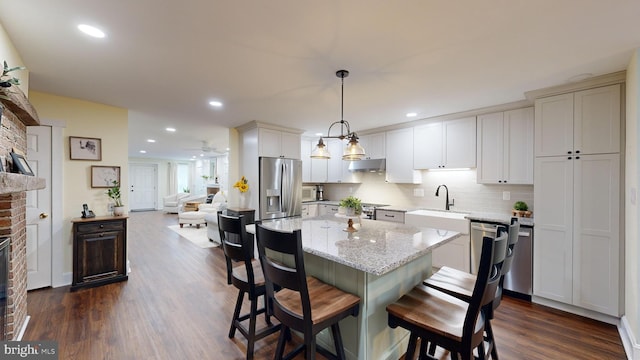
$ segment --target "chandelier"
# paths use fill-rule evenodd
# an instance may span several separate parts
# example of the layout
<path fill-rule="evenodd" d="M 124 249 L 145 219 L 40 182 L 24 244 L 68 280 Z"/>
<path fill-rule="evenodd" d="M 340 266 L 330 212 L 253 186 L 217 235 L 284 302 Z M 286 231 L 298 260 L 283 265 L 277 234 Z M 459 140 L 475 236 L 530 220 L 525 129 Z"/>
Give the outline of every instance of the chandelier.
<path fill-rule="evenodd" d="M 349 72 L 346 70 L 340 70 L 335 73 L 337 77 L 341 78 L 341 120 L 332 123 L 329 128 L 327 134 L 324 138 L 336 138 L 341 140 L 348 139 L 348 143 L 345 149 L 344 148 L 342 159 L 346 161 L 361 160 L 365 155 L 365 150 L 358 142 L 358 138 L 355 132 L 351 132 L 349 123 L 344 120 L 343 112 L 344 102 L 344 78 L 348 76 Z M 311 155 L 311 158 L 324 159 L 330 159 L 331 156 L 326 146 L 323 141 L 323 137 L 320 137 L 319 141 Z M 340 129 L 340 135 L 331 136 L 331 130 L 335 125 L 339 125 Z"/>

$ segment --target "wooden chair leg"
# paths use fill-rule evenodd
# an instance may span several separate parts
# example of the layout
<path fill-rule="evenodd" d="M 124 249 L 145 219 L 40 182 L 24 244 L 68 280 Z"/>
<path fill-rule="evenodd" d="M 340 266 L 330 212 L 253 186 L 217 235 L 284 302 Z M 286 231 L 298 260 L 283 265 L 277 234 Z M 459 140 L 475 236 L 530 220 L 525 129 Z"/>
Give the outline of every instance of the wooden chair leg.
<path fill-rule="evenodd" d="M 429 351 L 428 354 L 432 356 L 436 355 L 435 354 L 436 347 L 437 347 L 435 343 L 432 342 L 429 347 Z"/>
<path fill-rule="evenodd" d="M 267 323 L 270 327 L 272 325 L 270 313 L 270 309 L 267 298 L 266 294 L 262 296 L 264 305 L 265 312 L 264 310 L 266 324 Z"/>
<path fill-rule="evenodd" d="M 236 322 L 239 318 L 243 300 L 244 296 L 244 292 L 243 291 L 239 291 L 239 292 L 234 312 L 231 323 L 231 327 L 229 333 L 229 338 L 233 338 L 235 334 L 236 328 Z"/>
<path fill-rule="evenodd" d="M 407 349 L 405 356 L 405 360 L 413 360 L 413 359 L 415 352 L 417 337 L 418 336 L 413 333 L 411 333 Z"/>
<path fill-rule="evenodd" d="M 256 330 L 257 308 L 258 299 L 254 298 L 251 302 L 250 314 L 249 323 L 249 329 L 247 339 L 247 347 L 246 360 L 253 360 L 253 355 L 255 340 Z"/>
<path fill-rule="evenodd" d="M 316 356 L 316 341 L 315 337 L 311 334 L 305 334 L 305 340 L 304 338 L 305 346 L 305 359 L 308 360 L 315 360 Z"/>
<path fill-rule="evenodd" d="M 285 344 L 287 336 L 290 336 L 290 329 L 287 327 L 282 326 L 279 336 L 277 345 L 276 350 L 274 354 L 274 360 L 281 360 L 283 357 L 285 346 Z"/>
<path fill-rule="evenodd" d="M 341 334 L 338 323 L 336 323 L 331 326 L 332 333 L 334 340 L 336 355 L 338 359 L 342 360 L 346 359 L 343 342 L 342 341 Z"/>
<path fill-rule="evenodd" d="M 493 332 L 491 324 L 491 321 L 487 321 L 485 325 L 485 330 L 491 351 L 491 359 L 494 360 L 499 360 L 498 354 Z"/>
<path fill-rule="evenodd" d="M 422 338 L 421 337 L 420 344 L 419 356 L 418 359 L 421 360 L 428 360 L 429 358 L 429 356 L 427 354 L 427 346 L 429 343 L 426 339 Z"/>

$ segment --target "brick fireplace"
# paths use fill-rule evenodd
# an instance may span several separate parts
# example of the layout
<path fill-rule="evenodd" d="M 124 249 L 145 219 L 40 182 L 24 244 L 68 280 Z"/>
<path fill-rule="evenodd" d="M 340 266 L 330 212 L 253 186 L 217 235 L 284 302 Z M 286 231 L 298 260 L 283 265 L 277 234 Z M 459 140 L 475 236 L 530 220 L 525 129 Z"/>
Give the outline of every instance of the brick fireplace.
<path fill-rule="evenodd" d="M 0 238 L 10 237 L 8 276 L 6 295 L 6 319 L 5 334 L 0 334 L 8 340 L 16 339 L 25 323 L 27 318 L 27 279 L 26 246 L 26 205 L 27 191 L 46 188 L 44 179 L 18 174 L 9 173 L 5 163 L 4 172 L 0 172 Z M 0 95 L 8 96 L 10 100 L 0 99 L 0 106 L 3 107 L 0 126 L 0 158 L 5 159 L 14 148 L 25 153 L 27 149 L 26 126 L 40 124 L 37 114 L 24 95 L 18 88 L 13 87 L 8 89 L 0 88 Z"/>

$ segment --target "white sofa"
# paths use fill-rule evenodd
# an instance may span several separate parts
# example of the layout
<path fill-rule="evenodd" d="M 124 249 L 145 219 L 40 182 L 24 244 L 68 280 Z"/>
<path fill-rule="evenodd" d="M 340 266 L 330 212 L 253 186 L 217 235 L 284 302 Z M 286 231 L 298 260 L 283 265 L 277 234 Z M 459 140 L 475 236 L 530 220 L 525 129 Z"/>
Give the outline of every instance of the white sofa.
<path fill-rule="evenodd" d="M 199 207 L 199 211 L 203 211 L 206 212 L 204 219 L 207 225 L 207 234 L 209 239 L 213 242 L 220 243 L 220 239 L 218 226 L 217 219 L 217 212 L 225 210 L 227 206 L 227 201 L 225 196 L 220 192 L 219 192 L 214 196 L 211 204 L 201 204 Z"/>

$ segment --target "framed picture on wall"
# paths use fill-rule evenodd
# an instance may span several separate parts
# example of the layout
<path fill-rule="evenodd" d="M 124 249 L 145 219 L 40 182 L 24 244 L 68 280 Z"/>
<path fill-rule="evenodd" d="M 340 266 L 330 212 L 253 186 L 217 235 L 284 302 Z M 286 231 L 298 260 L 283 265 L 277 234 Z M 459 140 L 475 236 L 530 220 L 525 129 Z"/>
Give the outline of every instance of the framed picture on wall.
<path fill-rule="evenodd" d="M 91 188 L 109 188 L 113 186 L 114 181 L 120 182 L 120 166 L 91 166 Z"/>
<path fill-rule="evenodd" d="M 101 139 L 97 138 L 77 137 L 69 136 L 70 152 L 70 160 L 82 160 L 101 161 L 102 146 L 101 145 Z"/>
<path fill-rule="evenodd" d="M 13 161 L 14 171 L 21 174 L 32 176 L 34 176 L 34 173 L 28 163 L 26 159 L 23 155 L 13 152 L 10 153 L 10 154 Z"/>

